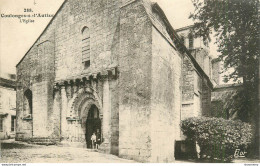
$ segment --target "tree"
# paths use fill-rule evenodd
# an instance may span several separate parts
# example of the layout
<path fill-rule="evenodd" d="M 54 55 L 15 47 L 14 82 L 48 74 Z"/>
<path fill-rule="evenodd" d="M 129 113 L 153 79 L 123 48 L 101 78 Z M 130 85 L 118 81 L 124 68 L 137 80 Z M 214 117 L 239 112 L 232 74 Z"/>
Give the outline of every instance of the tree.
<path fill-rule="evenodd" d="M 225 70 L 233 69 L 230 74 L 226 76 L 225 80 L 226 82 L 232 79 L 235 81 L 242 77 L 243 89 L 233 96 L 234 102 L 229 102 L 232 103 L 233 110 L 236 110 L 238 117 L 243 121 L 253 121 L 255 127 L 258 127 L 258 113 L 259 111 L 257 107 L 258 103 L 258 72 L 259 46 L 260 46 L 259 39 L 259 16 L 258 12 L 259 0 L 191 0 L 196 10 L 189 16 L 195 21 L 194 30 L 196 36 L 201 36 L 205 40 L 210 39 L 210 35 L 215 31 L 216 43 L 218 46 L 218 50 L 220 53 L 219 60 L 223 61 Z"/>

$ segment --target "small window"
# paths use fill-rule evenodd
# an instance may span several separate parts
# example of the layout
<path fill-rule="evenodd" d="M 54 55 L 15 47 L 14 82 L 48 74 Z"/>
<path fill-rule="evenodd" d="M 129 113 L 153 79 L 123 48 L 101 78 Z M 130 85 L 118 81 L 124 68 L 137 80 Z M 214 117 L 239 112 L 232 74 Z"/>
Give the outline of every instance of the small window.
<path fill-rule="evenodd" d="M 90 60 L 88 60 L 82 63 L 84 63 L 84 69 L 86 69 L 90 67 Z"/>
<path fill-rule="evenodd" d="M 0 118 L 0 132 L 3 132 L 3 118 Z"/>
<path fill-rule="evenodd" d="M 194 45 L 194 39 L 192 34 L 189 34 L 189 49 L 193 49 Z"/>
<path fill-rule="evenodd" d="M 15 124 L 16 120 L 16 118 L 17 117 L 13 116 L 11 118 L 11 130 L 12 132 L 15 131 L 15 126 L 16 122 Z"/>
<path fill-rule="evenodd" d="M 82 30 L 82 62 L 84 65 L 84 69 L 86 69 L 90 67 L 90 38 L 89 29 L 88 27 L 84 27 Z"/>

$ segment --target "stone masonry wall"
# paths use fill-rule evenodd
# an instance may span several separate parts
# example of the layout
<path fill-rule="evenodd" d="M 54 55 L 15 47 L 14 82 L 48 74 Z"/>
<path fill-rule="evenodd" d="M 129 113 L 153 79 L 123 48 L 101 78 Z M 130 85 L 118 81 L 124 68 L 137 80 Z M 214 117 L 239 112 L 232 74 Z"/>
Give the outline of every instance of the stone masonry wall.
<path fill-rule="evenodd" d="M 186 55 L 183 59 L 182 70 L 182 76 L 183 80 L 182 85 L 182 105 L 181 118 L 182 120 L 186 118 L 192 113 L 189 113 L 193 110 L 194 106 L 194 72 L 192 64 Z"/>
<path fill-rule="evenodd" d="M 209 63 L 209 50 L 205 48 L 199 48 L 191 50 L 191 53 L 192 55 L 196 60 L 200 66 L 208 76 L 209 78 L 210 76 L 210 67 L 211 63 Z"/>
<path fill-rule="evenodd" d="M 206 80 L 205 79 L 202 83 L 202 115 L 205 116 L 210 116 L 211 114 L 211 89 L 207 83 L 206 84 Z"/>
<path fill-rule="evenodd" d="M 186 117 L 192 117 L 192 116 L 196 117 L 197 116 L 201 116 L 202 114 L 202 78 L 200 74 L 195 70 L 193 71 L 194 83 L 193 81 L 194 90 L 194 106 L 193 110 L 190 110 L 192 111 L 188 113 L 191 113 Z"/>
<path fill-rule="evenodd" d="M 88 75 L 97 73 L 118 65 L 119 43 L 119 9 L 122 1 L 114 0 L 109 1 L 101 0 L 96 1 L 92 0 L 69 0 L 64 5 L 61 11 L 57 15 L 53 22 L 56 26 L 55 31 L 55 39 L 56 43 L 55 52 L 55 59 L 56 81 L 74 79 L 83 75 Z M 108 153 L 118 154 L 118 117 L 119 119 L 118 108 L 117 81 L 110 80 L 109 84 L 110 92 L 110 96 L 108 100 L 110 100 L 109 109 L 112 110 L 108 126 L 104 126 L 104 130 L 109 132 L 109 144 L 110 148 L 106 147 L 104 151 Z M 81 31 L 84 26 L 89 27 L 90 39 L 90 67 L 85 70 L 82 62 L 82 36 Z M 98 91 L 99 95 L 102 99 L 103 91 Z M 71 97 L 68 93 L 68 103 Z"/>
<path fill-rule="evenodd" d="M 120 19 L 120 56 L 118 57 L 119 67 L 119 137 L 119 156 L 122 157 L 132 159 L 139 161 L 149 161 L 151 153 L 150 117 L 151 111 L 151 64 L 152 46 L 151 48 L 152 40 L 152 26 L 141 2 L 139 0 L 122 7 L 121 6 Z"/>
<path fill-rule="evenodd" d="M 37 67 L 36 71 L 32 71 L 32 75 L 33 74 L 35 79 L 38 79 L 32 84 L 33 102 L 33 137 L 48 137 L 51 135 L 52 131 L 52 127 L 47 127 L 47 124 L 51 124 L 52 120 L 49 118 L 53 118 L 58 119 L 58 117 L 52 117 L 53 98 L 53 94 L 54 72 L 54 45 L 53 41 L 45 41 L 47 42 L 40 43 L 38 46 L 38 58 L 40 59 L 41 65 L 37 65 L 36 68 Z M 42 76 L 42 80 L 40 80 L 41 77 L 39 72 L 37 71 L 41 71 L 43 72 Z"/>
<path fill-rule="evenodd" d="M 110 80 L 109 82 L 111 102 L 111 138 L 111 153 L 115 155 L 118 155 L 119 153 L 119 103 L 118 105 L 119 101 L 118 91 L 119 93 L 118 86 L 118 80 Z"/>
<path fill-rule="evenodd" d="M 53 23 L 56 27 L 55 28 L 55 39 L 56 43 L 55 48 L 55 60 L 56 80 L 64 80 L 70 78 L 74 78 L 83 74 L 96 73 L 100 71 L 108 68 L 117 64 L 117 57 L 113 54 L 111 54 L 111 50 L 113 49 L 114 45 L 115 34 L 119 19 L 119 7 L 122 1 L 114 0 L 108 1 L 104 0 L 100 0 L 96 1 L 92 0 L 68 0 L 63 6 L 62 10 L 58 13 Z M 90 39 L 90 67 L 84 70 L 84 66 L 82 63 L 82 35 L 81 31 L 84 26 L 89 27 Z"/>
<path fill-rule="evenodd" d="M 181 91 L 180 87 L 181 75 L 181 65 L 182 59 L 178 52 L 169 44 L 157 30 L 158 29 L 153 28 L 152 59 L 152 81 L 151 114 L 150 124 L 151 126 L 151 143 L 152 151 L 151 162 L 174 162 L 174 156 L 175 140 L 180 139 L 180 126 L 181 98 Z"/>
<path fill-rule="evenodd" d="M 186 55 L 184 59 L 182 67 L 183 78 L 182 99 L 182 112 L 181 119 L 183 119 L 194 116 L 202 116 L 200 115 L 206 116 L 208 115 L 210 111 L 211 95 L 211 90 L 210 83 L 203 77 L 201 75 L 194 67 Z M 205 52 L 203 51 L 201 52 L 197 52 L 197 54 L 202 53 L 204 56 Z M 202 56 L 200 55 L 195 55 L 198 56 Z"/>
<path fill-rule="evenodd" d="M 25 139 L 27 140 L 32 137 L 46 137 L 47 133 L 47 124 L 48 111 L 51 106 L 52 108 L 52 88 L 54 80 L 54 41 L 49 38 L 51 40 L 46 40 L 32 47 L 24 58 L 17 66 L 17 132 L 16 139 Z M 25 91 L 29 89 L 32 91 L 32 118 L 24 118 L 27 114 L 24 109 L 24 106 L 26 98 L 24 95 Z M 42 37 L 46 39 L 46 35 Z M 33 128 L 33 124 L 35 125 Z"/>

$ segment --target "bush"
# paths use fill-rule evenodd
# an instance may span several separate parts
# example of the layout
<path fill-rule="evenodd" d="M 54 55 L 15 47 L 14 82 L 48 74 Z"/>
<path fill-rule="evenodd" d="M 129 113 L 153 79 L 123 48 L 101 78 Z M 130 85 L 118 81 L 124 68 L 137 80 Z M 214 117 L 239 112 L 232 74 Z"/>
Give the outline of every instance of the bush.
<path fill-rule="evenodd" d="M 200 147 L 200 154 L 201 158 L 209 158 L 213 160 L 219 160 L 223 162 L 230 161 L 233 157 L 236 149 L 246 150 L 251 142 L 252 136 L 252 130 L 250 125 L 246 123 L 240 122 L 242 121 L 227 120 L 219 118 L 195 117 L 193 118 L 189 118 L 182 121 L 181 126 L 182 133 L 187 136 L 187 141 L 196 141 Z"/>

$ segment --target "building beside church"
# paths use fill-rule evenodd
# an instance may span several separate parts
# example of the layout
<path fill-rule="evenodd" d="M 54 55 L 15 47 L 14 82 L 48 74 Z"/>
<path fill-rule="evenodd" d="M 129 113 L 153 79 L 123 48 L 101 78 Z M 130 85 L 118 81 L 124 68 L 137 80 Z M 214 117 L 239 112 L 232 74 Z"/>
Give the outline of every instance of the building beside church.
<path fill-rule="evenodd" d="M 2 74 L 0 78 L 0 139 L 8 139 L 13 138 L 15 137 L 16 119 L 16 76 L 13 74 Z"/>
<path fill-rule="evenodd" d="M 40 144 L 48 144 L 61 143 L 75 145 L 90 148 L 90 136 L 95 132 L 100 133 L 101 141 L 99 151 L 117 155 L 121 157 L 146 162 L 174 162 L 175 142 L 183 140 L 180 128 L 180 121 L 188 117 L 205 115 L 209 114 L 212 85 L 211 80 L 211 59 L 208 53 L 207 45 L 197 43 L 191 36 L 187 35 L 189 27 L 175 31 L 172 27 L 159 5 L 146 0 L 116 0 L 110 1 L 98 0 L 65 0 L 62 5 L 48 25 L 36 41 L 17 65 L 17 117 L 16 140 L 27 141 Z"/>

